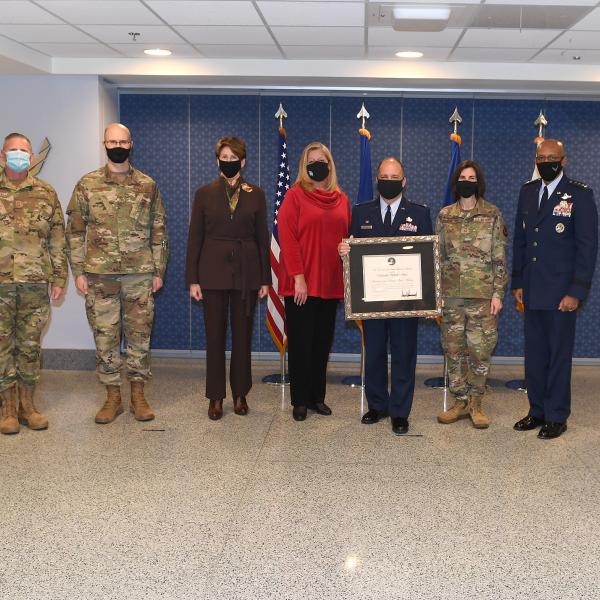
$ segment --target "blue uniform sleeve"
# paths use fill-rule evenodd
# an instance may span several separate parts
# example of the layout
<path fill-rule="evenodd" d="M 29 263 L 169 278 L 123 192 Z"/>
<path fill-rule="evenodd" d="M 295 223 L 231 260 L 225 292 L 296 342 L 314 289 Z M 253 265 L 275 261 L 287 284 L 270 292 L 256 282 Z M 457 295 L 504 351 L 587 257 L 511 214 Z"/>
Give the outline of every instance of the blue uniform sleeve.
<path fill-rule="evenodd" d="M 424 207 L 424 211 L 423 220 L 421 228 L 421 235 L 433 235 L 434 233 L 431 219 L 431 215 L 429 207 Z"/>
<path fill-rule="evenodd" d="M 350 230 L 349 234 L 356 238 L 361 237 L 360 228 L 360 221 L 359 214 L 360 210 L 357 204 L 352 209 L 352 214 Z"/>
<path fill-rule="evenodd" d="M 525 265 L 526 247 L 526 233 L 523 224 L 524 217 L 522 208 L 524 201 L 524 190 L 522 189 L 520 193 L 516 214 L 513 242 L 513 252 L 512 275 L 511 289 L 516 289 L 523 288 L 523 270 Z"/>
<path fill-rule="evenodd" d="M 575 266 L 573 279 L 566 294 L 585 301 L 591 286 L 596 262 L 598 247 L 598 213 L 597 208 L 592 190 L 588 189 L 576 203 L 574 214 L 575 246 Z"/>

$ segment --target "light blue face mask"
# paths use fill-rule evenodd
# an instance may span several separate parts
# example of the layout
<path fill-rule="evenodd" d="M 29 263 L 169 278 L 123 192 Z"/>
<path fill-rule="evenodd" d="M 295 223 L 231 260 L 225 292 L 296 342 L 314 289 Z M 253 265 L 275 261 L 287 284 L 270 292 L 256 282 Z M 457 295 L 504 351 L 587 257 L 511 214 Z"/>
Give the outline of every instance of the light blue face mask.
<path fill-rule="evenodd" d="M 28 153 L 24 151 L 20 150 L 13 150 L 6 152 L 6 166 L 11 170 L 18 173 L 21 173 L 29 169 L 30 165 L 30 157 Z"/>

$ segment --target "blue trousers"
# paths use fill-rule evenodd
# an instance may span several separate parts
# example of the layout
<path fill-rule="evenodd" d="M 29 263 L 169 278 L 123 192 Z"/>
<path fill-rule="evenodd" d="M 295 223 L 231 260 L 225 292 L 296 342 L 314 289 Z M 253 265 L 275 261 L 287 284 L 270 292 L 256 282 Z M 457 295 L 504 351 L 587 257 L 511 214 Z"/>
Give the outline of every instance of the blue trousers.
<path fill-rule="evenodd" d="M 408 417 L 411 409 L 415 383 L 415 374 L 417 351 L 417 318 L 397 318 L 393 319 L 376 319 L 363 321 L 365 333 L 365 389 L 369 408 L 387 413 L 392 417 Z M 388 339 L 391 356 L 391 388 L 388 393 Z"/>
<path fill-rule="evenodd" d="M 533 310 L 525 309 L 525 375 L 531 415 L 549 422 L 565 422 L 570 414 L 572 357 L 574 345 L 576 324 L 576 312 L 564 312 L 556 310 Z"/>

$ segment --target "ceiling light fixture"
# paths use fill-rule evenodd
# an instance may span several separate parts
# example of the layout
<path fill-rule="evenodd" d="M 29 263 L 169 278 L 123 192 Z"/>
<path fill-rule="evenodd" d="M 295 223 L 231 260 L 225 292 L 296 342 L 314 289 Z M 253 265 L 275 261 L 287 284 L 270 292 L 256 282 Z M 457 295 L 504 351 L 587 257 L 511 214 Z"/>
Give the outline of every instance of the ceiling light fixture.
<path fill-rule="evenodd" d="M 392 25 L 394 30 L 401 31 L 435 32 L 442 31 L 447 27 L 451 14 L 451 9 L 442 7 L 438 8 L 434 7 L 397 7 L 392 8 Z"/>
<path fill-rule="evenodd" d="M 172 53 L 172 51 L 167 49 L 157 48 L 153 48 L 151 49 L 146 49 L 145 48 L 144 53 L 151 56 L 160 57 L 170 56 Z"/>
<path fill-rule="evenodd" d="M 401 58 L 419 58 L 423 57 L 423 52 L 417 51 L 400 51 L 395 53 L 395 56 Z"/>
<path fill-rule="evenodd" d="M 578 61 L 581 60 L 582 57 L 579 55 L 573 55 L 572 58 L 572 60 Z"/>

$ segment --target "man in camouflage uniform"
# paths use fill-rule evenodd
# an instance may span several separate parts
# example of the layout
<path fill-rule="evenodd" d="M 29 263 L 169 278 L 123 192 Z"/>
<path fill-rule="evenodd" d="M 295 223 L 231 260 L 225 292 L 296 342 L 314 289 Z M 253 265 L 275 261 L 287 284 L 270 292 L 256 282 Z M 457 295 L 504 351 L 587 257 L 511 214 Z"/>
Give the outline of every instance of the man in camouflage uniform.
<path fill-rule="evenodd" d="M 75 187 L 68 209 L 67 239 L 70 262 L 78 290 L 86 296 L 86 313 L 95 338 L 98 377 L 107 390 L 107 400 L 95 417 L 96 423 L 111 423 L 123 410 L 121 404 L 121 370 L 120 341 L 122 328 L 126 339 L 126 357 L 127 377 L 131 384 L 131 410 L 138 421 L 152 420 L 155 416 L 144 396 L 144 383 L 150 376 L 150 339 L 154 313 L 154 295 L 162 286 L 168 255 L 168 241 L 164 208 L 158 187 L 154 180 L 133 167 L 129 161 L 129 154 L 133 144 L 129 130 L 121 124 L 113 124 L 106 128 L 104 139 L 108 160 L 106 166 L 83 176 Z"/>
<path fill-rule="evenodd" d="M 4 172 L 0 172 L 0 393 L 2 404 L 0 432 L 4 434 L 18 433 L 21 423 L 34 430 L 47 429 L 49 419 L 37 411 L 33 399 L 35 387 L 40 375 L 41 335 L 50 315 L 50 299 L 57 300 L 62 295 L 67 276 L 63 213 L 55 191 L 50 185 L 29 174 L 29 166 L 33 155 L 30 140 L 20 133 L 12 133 L 5 138 L 0 157 L 5 164 Z M 17 391 L 20 399 L 17 411 Z"/>
<path fill-rule="evenodd" d="M 473 161 L 465 161 L 457 168 L 457 173 L 471 174 L 471 181 L 480 185 L 473 188 L 475 195 L 469 198 L 459 197 L 455 203 L 442 209 L 437 217 L 436 232 L 440 238 L 443 308 L 441 327 L 442 343 L 446 356 L 450 391 L 455 400 L 453 407 L 437 416 L 440 423 L 451 423 L 469 415 L 475 428 L 488 428 L 490 421 L 481 408 L 492 354 L 497 342 L 497 321 L 508 282 L 506 259 L 507 229 L 498 208 L 484 199 L 483 174 Z M 455 187 L 461 183 L 455 174 Z"/>

